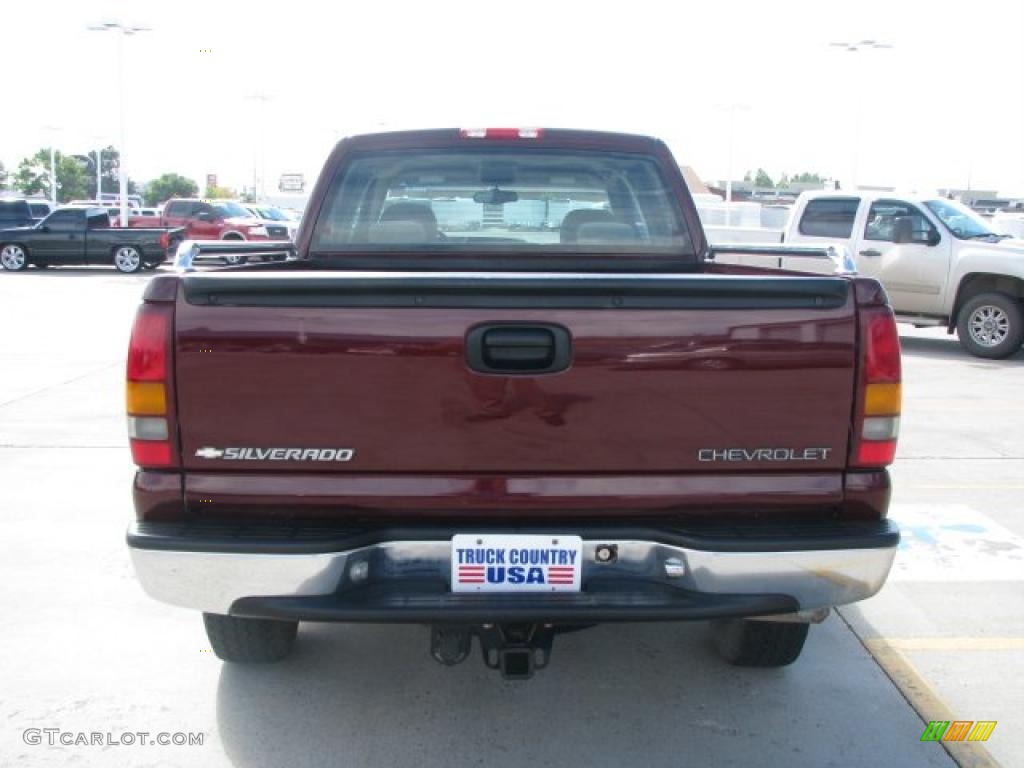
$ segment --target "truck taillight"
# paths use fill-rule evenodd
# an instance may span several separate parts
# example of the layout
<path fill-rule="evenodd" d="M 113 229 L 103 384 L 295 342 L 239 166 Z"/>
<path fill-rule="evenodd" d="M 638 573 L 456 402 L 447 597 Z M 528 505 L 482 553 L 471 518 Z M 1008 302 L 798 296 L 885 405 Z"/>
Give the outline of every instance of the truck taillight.
<path fill-rule="evenodd" d="M 874 468 L 887 466 L 894 461 L 899 429 L 901 406 L 901 369 L 899 337 L 892 309 L 887 305 L 861 307 L 860 316 L 860 344 L 861 348 L 860 401 L 856 406 L 853 442 L 852 464 L 857 467 Z"/>
<path fill-rule="evenodd" d="M 132 330 L 127 362 L 126 403 L 130 444 L 134 462 L 141 467 L 165 468 L 175 465 L 174 441 L 171 433 L 168 385 L 171 365 L 171 341 L 173 304 L 143 303 L 138 310 Z"/>
<path fill-rule="evenodd" d="M 465 138 L 509 140 L 512 139 L 537 139 L 542 137 L 543 133 L 543 129 L 537 128 L 465 128 L 460 130 L 460 137 Z"/>
<path fill-rule="evenodd" d="M 161 233 L 160 240 L 160 245 L 161 249 L 166 250 L 169 246 L 169 234 L 166 230 Z"/>

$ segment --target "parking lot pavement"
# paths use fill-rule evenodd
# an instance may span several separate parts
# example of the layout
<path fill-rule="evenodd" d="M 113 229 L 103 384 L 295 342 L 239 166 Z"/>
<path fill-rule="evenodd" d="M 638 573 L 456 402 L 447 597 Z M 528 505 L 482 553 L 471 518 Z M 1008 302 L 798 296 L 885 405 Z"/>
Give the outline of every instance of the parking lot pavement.
<path fill-rule="evenodd" d="M 1024 765 L 1024 741 L 1015 722 L 1024 712 L 1024 685 L 1018 673 L 1024 660 L 1024 466 L 1024 351 L 1005 361 L 986 361 L 966 356 L 955 340 L 939 330 L 915 330 L 900 326 L 904 360 L 904 402 L 900 448 L 893 472 L 894 495 L 890 515 L 901 524 L 903 539 L 894 570 L 885 589 L 871 600 L 842 609 L 842 613 L 865 642 L 901 681 L 927 720 L 997 720 L 999 724 L 985 747 L 1004 766 Z"/>
<path fill-rule="evenodd" d="M 96 269 L 0 276 L 0 302 L 8 318 L 30 318 L 0 339 L 0 575 L 0 624 L 6 653 L 0 656 L 0 759 L 27 766 L 80 765 L 296 766 L 345 765 L 651 765 L 934 766 L 954 764 L 939 745 L 919 742 L 924 725 L 919 712 L 944 706 L 958 719 L 999 721 L 987 748 L 1007 765 L 1024 764 L 1015 716 L 1024 710 L 1014 675 L 1024 654 L 1014 643 L 1024 636 L 1017 550 L 1023 530 L 1015 512 L 1024 451 L 1015 447 L 1024 416 L 1010 396 L 1024 365 L 976 362 L 935 332 L 907 334 L 907 407 L 893 515 L 914 523 L 893 582 L 881 595 L 813 629 L 804 654 L 794 666 L 777 671 L 729 668 L 712 653 L 703 624 L 606 626 L 557 639 L 550 667 L 528 683 L 506 683 L 474 658 L 450 670 L 429 661 L 425 628 L 303 625 L 294 657 L 278 665 L 250 668 L 223 666 L 210 652 L 197 614 L 150 601 L 134 581 L 122 537 L 131 513 L 129 486 L 132 472 L 123 429 L 122 374 L 131 316 L 145 280 Z M 203 746 L 32 746 L 22 740 L 28 728 L 58 728 L 66 732 L 202 732 Z M 943 409 L 970 392 L 978 408 Z M 932 695 L 915 698 L 913 686 Z"/>
<path fill-rule="evenodd" d="M 16 651 L 1 658 L 2 698 L 0 752 L 27 766 L 50 766 L 78 755 L 85 765 L 132 766 L 159 760 L 168 765 L 253 766 L 414 766 L 558 764 L 643 765 L 875 765 L 950 766 L 942 748 L 918 743 L 923 724 L 845 626 L 835 618 L 815 629 L 799 665 L 781 671 L 734 670 L 713 656 L 704 625 L 649 625 L 607 626 L 557 639 L 550 667 L 528 683 L 506 684 L 475 657 L 455 668 L 442 668 L 427 657 L 427 630 L 417 627 L 303 625 L 295 655 L 279 665 L 251 668 L 224 667 L 210 652 L 197 614 L 149 601 L 135 584 L 122 542 L 131 473 L 124 448 L 0 449 L 0 467 L 18 482 L 4 491 L 9 513 L 0 525 L 0 576 L 17 587 L 2 598 L 5 646 Z M 204 746 L 87 748 L 33 748 L 20 742 L 22 729 L 48 727 L 71 731 L 204 732 Z"/>

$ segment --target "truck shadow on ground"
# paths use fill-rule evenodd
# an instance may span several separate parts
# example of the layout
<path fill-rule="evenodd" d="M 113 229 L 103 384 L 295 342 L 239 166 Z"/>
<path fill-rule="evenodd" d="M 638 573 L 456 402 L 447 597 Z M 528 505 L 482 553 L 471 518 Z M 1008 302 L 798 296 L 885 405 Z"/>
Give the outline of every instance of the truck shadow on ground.
<path fill-rule="evenodd" d="M 217 693 L 218 732 L 233 765 L 260 768 L 335 765 L 369 766 L 548 765 L 677 766 L 686 763 L 730 765 L 834 765 L 837 743 L 854 744 L 843 764 L 931 764 L 912 755 L 921 723 L 841 621 L 832 620 L 813 630 L 803 657 L 793 667 L 771 670 L 733 669 L 713 655 L 706 623 L 607 626 L 557 637 L 550 666 L 528 682 L 507 682 L 481 664 L 478 652 L 457 667 L 443 668 L 428 657 L 426 628 L 353 625 L 302 625 L 294 656 L 276 666 L 223 666 Z"/>
<path fill-rule="evenodd" d="M 955 336 L 950 336 L 946 338 L 929 338 L 901 336 L 900 341 L 902 353 L 906 356 L 935 359 L 948 359 L 994 367 L 1003 367 L 1013 365 L 1019 365 L 1024 359 L 1024 349 L 1003 360 L 989 360 L 972 356 L 960 345 Z"/>

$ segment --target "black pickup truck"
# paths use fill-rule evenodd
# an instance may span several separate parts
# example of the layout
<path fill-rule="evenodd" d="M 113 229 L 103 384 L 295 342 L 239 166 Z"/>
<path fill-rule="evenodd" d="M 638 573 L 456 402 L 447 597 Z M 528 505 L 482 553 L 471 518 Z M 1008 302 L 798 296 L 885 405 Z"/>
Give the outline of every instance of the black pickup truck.
<path fill-rule="evenodd" d="M 121 273 L 134 273 L 144 269 L 153 269 L 165 260 L 168 252 L 183 236 L 183 229 L 151 228 L 124 229 L 112 227 L 109 215 L 104 208 L 77 208 L 65 208 L 55 211 L 34 227 L 0 229 L 0 263 L 6 271 L 22 271 L 30 264 L 37 266 L 111 264 Z"/>

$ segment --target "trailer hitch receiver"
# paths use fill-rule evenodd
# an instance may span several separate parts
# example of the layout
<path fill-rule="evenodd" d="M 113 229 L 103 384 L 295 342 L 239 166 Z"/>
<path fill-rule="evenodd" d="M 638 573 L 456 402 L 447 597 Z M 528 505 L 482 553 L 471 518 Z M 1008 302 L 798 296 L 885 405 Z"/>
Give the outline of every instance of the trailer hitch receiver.
<path fill-rule="evenodd" d="M 551 625 L 537 624 L 508 624 L 506 625 L 485 625 L 478 630 L 484 662 L 487 667 L 498 670 L 505 680 L 525 680 L 531 678 L 535 672 L 548 666 L 555 632 Z"/>

